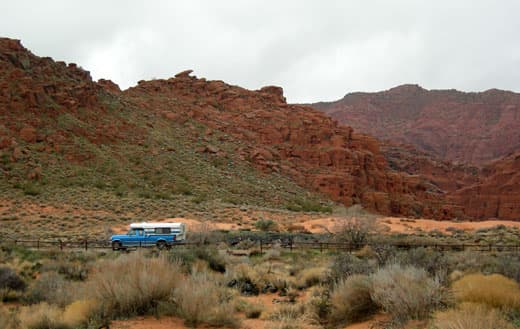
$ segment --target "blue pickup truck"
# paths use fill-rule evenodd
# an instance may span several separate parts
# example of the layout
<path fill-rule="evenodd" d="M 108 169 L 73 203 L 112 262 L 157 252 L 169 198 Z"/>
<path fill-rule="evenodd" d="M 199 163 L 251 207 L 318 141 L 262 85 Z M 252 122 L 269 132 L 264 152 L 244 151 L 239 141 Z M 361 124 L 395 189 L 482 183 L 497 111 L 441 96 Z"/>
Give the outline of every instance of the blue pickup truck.
<path fill-rule="evenodd" d="M 111 238 L 112 250 L 122 250 L 131 247 L 144 247 L 155 246 L 159 249 L 163 249 L 171 247 L 173 244 L 181 242 L 185 240 L 186 230 L 184 223 L 157 223 L 144 222 L 140 223 L 134 223 L 130 224 L 130 231 L 126 234 L 113 235 Z"/>

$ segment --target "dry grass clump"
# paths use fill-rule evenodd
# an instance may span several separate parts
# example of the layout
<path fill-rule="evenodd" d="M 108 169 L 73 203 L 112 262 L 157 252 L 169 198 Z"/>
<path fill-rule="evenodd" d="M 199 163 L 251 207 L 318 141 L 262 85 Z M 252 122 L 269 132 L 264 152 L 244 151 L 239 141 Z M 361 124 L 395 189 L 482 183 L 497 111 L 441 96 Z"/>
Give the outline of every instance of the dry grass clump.
<path fill-rule="evenodd" d="M 101 304 L 111 316 L 128 316 L 138 314 L 145 314 L 156 307 L 159 302 L 168 299 L 171 293 L 180 283 L 182 276 L 179 272 L 180 266 L 169 262 L 165 257 L 147 258 L 143 253 L 133 253 L 135 254 L 120 257 L 115 260 L 101 262 L 87 283 L 87 295 Z"/>
<path fill-rule="evenodd" d="M 20 328 L 29 329 L 46 329 L 50 328 L 57 329 L 70 329 L 71 327 L 62 320 L 62 311 L 57 305 L 50 305 L 44 302 L 39 304 L 33 305 L 28 307 L 22 308 L 18 316 L 19 324 Z"/>
<path fill-rule="evenodd" d="M 245 314 L 246 318 L 259 318 L 264 310 L 264 306 L 260 303 L 252 303 L 247 301 L 243 299 L 236 299 L 235 302 L 235 310 L 238 312 L 242 312 Z"/>
<path fill-rule="evenodd" d="M 512 329 L 515 327 L 512 324 L 508 323 L 501 313 L 497 310 L 493 309 L 481 304 L 471 303 L 463 303 L 458 308 L 436 313 L 433 322 L 433 327 L 436 329 L 487 329 L 491 328 L 496 329 Z"/>
<path fill-rule="evenodd" d="M 196 326 L 200 324 L 205 323 L 215 326 L 225 326 L 233 328 L 239 327 L 239 322 L 234 313 L 234 307 L 231 302 L 233 297 L 230 293 L 224 286 L 217 276 L 204 272 L 195 272 L 178 287 L 174 290 L 170 301 L 173 305 L 174 309 L 174 313 L 184 319 L 186 324 L 190 326 Z"/>
<path fill-rule="evenodd" d="M 88 320 L 94 313 L 98 311 L 99 307 L 98 303 L 93 300 L 79 300 L 72 303 L 65 308 L 63 312 L 62 319 L 64 323 L 73 328 L 77 328 L 88 321 Z"/>
<path fill-rule="evenodd" d="M 40 329 L 64 329 L 79 328 L 86 324 L 98 309 L 98 304 L 94 301 L 80 300 L 69 305 L 63 309 L 56 305 L 49 304 L 45 302 L 22 308 L 18 315 L 17 321 L 11 321 L 10 326 L 6 326 L 5 328 Z"/>
<path fill-rule="evenodd" d="M 345 322 L 350 323 L 358 321 L 369 316 L 378 310 L 378 306 L 372 301 L 371 294 L 372 285 L 369 277 L 365 275 L 353 275 L 344 280 L 340 281 L 335 287 L 330 297 L 331 309 L 330 319 L 335 323 L 341 323 Z"/>
<path fill-rule="evenodd" d="M 484 304 L 493 307 L 504 309 L 520 309 L 520 287 L 518 283 L 513 280 L 498 274 L 487 275 L 479 274 L 471 274 L 463 277 L 453 283 L 452 287 L 456 297 L 459 301 L 466 302 L 471 302 Z"/>
<path fill-rule="evenodd" d="M 8 311 L 7 309 L 3 308 L 1 304 L 0 305 L 0 328 L 10 329 L 13 328 L 17 328 L 18 326 L 18 320 L 16 315 L 14 311 Z"/>
<path fill-rule="evenodd" d="M 327 279 L 328 273 L 327 269 L 323 267 L 314 267 L 310 268 L 304 269 L 297 274 L 296 283 L 297 288 L 303 289 L 317 285 L 323 282 Z"/>
<path fill-rule="evenodd" d="M 290 304 L 286 305 L 281 305 L 270 313 L 268 316 L 270 322 L 268 327 L 275 329 L 292 329 L 315 328 L 314 323 L 315 322 L 312 316 L 308 310 L 305 304 Z"/>
<path fill-rule="evenodd" d="M 409 319 L 422 319 L 427 317 L 434 309 L 443 305 L 447 296 L 446 291 L 439 281 L 428 276 L 425 270 L 409 266 L 403 267 L 400 265 L 394 264 L 379 270 L 371 276 L 372 284 L 371 298 L 376 304 L 380 306 L 392 316 L 394 321 L 403 322 Z"/>

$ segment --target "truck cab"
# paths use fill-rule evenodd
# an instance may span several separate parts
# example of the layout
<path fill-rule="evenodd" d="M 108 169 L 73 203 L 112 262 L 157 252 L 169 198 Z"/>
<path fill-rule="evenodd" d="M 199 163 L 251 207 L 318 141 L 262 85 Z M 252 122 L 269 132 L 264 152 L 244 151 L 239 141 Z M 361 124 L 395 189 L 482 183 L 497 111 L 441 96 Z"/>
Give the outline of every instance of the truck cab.
<path fill-rule="evenodd" d="M 130 228 L 127 234 L 123 234 L 113 235 L 111 238 L 112 250 L 118 250 L 125 249 L 129 247 L 146 247 L 155 246 L 159 249 L 163 249 L 171 247 L 173 244 L 181 242 L 185 240 L 186 230 L 184 223 L 157 223 L 143 222 L 141 223 L 134 223 L 130 224 Z"/>

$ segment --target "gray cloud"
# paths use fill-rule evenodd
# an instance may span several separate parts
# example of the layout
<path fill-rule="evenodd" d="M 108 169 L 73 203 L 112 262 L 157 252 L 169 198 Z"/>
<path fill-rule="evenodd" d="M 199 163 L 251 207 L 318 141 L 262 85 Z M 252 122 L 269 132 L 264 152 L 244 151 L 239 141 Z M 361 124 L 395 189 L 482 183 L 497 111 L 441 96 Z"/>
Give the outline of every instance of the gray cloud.
<path fill-rule="evenodd" d="M 38 1 L 19 0 L 0 3 L 0 33 L 5 36 L 22 39 L 24 45 L 37 54 L 80 64 L 92 73 L 94 78 L 110 78 L 125 88 L 142 79 L 169 77 L 182 70 L 192 67 L 197 75 L 255 89 L 268 84 L 282 85 L 290 102 L 305 102 L 336 99 L 351 91 L 372 91 L 386 89 L 402 83 L 417 83 L 427 88 L 454 88 L 471 91 L 498 88 L 520 91 L 520 45 L 518 41 L 520 2 L 514 0 L 488 1 L 465 0 L 453 1 L 394 0 L 342 1 L 271 1 L 265 0 L 235 1 L 140 1 L 62 0 Z"/>

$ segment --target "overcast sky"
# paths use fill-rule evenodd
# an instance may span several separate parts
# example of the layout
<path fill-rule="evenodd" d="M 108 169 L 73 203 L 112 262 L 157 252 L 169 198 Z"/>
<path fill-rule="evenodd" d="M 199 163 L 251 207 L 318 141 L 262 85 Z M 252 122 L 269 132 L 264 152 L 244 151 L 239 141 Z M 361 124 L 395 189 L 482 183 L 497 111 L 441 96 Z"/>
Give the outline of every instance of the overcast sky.
<path fill-rule="evenodd" d="M 23 40 L 24 45 L 38 55 L 77 63 L 91 72 L 94 79 L 109 78 L 125 89 L 142 79 L 167 78 L 184 69 L 194 69 L 196 76 L 222 80 L 251 89 L 273 84 L 282 86 L 289 102 L 307 102 L 339 99 L 349 92 L 384 90 L 403 83 L 417 83 L 428 89 L 453 88 L 469 91 L 478 91 L 494 88 L 520 91 L 520 0 L 466 0 L 426 1 L 418 0 L 312 1 L 224 0 L 193 1 L 67 0 L 43 1 L 8 0 L 0 2 L 0 35 Z"/>

